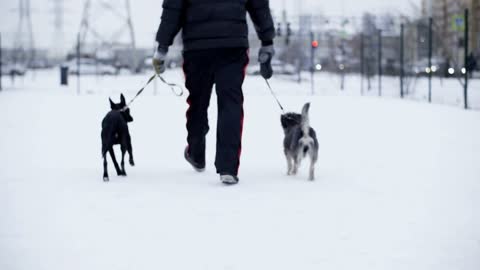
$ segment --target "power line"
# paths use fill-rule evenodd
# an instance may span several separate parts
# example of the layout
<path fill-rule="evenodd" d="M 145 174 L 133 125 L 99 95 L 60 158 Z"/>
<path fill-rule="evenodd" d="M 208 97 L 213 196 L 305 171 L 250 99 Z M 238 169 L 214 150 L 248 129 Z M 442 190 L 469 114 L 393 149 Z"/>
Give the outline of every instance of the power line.
<path fill-rule="evenodd" d="M 31 17 L 31 9 L 30 0 L 19 0 L 18 16 L 18 24 L 15 36 L 14 43 L 14 49 L 13 60 L 15 64 L 19 64 L 27 66 L 33 61 L 35 55 L 35 51 L 33 29 L 33 25 Z"/>
<path fill-rule="evenodd" d="M 105 0 L 95 0 L 97 1 L 85 0 L 84 5 L 82 19 L 79 32 L 80 38 L 80 44 L 83 49 L 87 48 L 87 50 L 98 52 L 99 50 L 106 49 L 111 50 L 117 48 L 130 50 L 130 56 L 129 63 L 131 70 L 135 69 L 138 62 L 135 55 L 136 46 L 134 26 L 131 14 L 130 0 L 123 0 L 121 4 L 117 1 Z M 120 26 L 116 29 L 102 29 L 103 24 L 97 22 L 106 17 L 114 17 L 116 25 Z"/>

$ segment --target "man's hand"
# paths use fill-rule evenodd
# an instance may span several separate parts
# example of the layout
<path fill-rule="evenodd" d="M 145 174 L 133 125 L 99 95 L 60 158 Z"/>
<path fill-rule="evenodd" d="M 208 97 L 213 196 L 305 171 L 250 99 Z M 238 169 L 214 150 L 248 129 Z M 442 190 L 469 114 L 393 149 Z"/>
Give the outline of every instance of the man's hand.
<path fill-rule="evenodd" d="M 165 72 L 166 68 L 166 59 L 167 51 L 159 49 L 157 49 L 153 57 L 152 61 L 154 69 L 157 75 L 159 75 Z"/>
<path fill-rule="evenodd" d="M 260 50 L 259 51 L 259 57 L 258 59 L 260 63 L 261 67 L 260 71 L 263 78 L 268 79 L 269 79 L 273 76 L 273 71 L 271 63 L 272 59 L 275 54 L 275 51 L 273 45 L 269 45 L 267 46 L 262 46 Z"/>

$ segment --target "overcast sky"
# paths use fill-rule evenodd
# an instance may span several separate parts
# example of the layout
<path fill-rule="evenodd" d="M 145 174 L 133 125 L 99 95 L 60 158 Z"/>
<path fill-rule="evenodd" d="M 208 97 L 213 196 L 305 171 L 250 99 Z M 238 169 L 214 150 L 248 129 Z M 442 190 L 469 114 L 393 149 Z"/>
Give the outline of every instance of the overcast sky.
<path fill-rule="evenodd" d="M 348 16 L 358 16 L 367 11 L 375 13 L 385 12 L 408 14 L 416 11 L 412 6 L 419 5 L 420 0 L 405 1 L 365 0 L 338 0 L 334 1 L 314 0 L 271 0 L 271 6 L 274 11 L 280 12 L 285 4 L 288 14 L 298 14 L 299 10 L 308 11 L 315 13 L 321 12 L 327 15 L 338 16 L 344 14 Z M 162 0 L 130 0 L 137 42 L 140 47 L 151 47 L 160 20 Z M 53 24 L 54 20 L 53 11 L 53 0 L 31 0 L 32 8 L 32 17 L 36 46 L 44 48 L 52 46 L 57 38 L 54 34 Z M 18 15 L 17 8 L 19 0 L 0 0 L 0 28 L 3 38 L 4 46 L 11 46 L 18 22 Z M 65 27 L 64 25 L 66 47 L 70 48 L 79 28 L 83 7 L 84 0 L 64 0 L 65 4 Z M 112 32 L 117 31 L 120 26 L 118 20 L 103 13 L 101 16 L 107 21 L 99 21 L 103 26 L 103 31 Z M 124 1 L 121 0 L 105 0 L 118 5 Z"/>

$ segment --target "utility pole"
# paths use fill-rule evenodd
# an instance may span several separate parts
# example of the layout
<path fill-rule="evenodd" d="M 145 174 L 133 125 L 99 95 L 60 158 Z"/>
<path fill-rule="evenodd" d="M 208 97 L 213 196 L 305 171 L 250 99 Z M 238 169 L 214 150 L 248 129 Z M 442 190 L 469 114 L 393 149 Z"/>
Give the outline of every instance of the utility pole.
<path fill-rule="evenodd" d="M 432 64 L 433 44 L 433 19 L 431 16 L 429 19 L 429 25 L 428 44 L 428 66 L 427 71 L 429 71 L 428 74 L 429 89 L 428 96 L 428 100 L 430 104 L 432 101 L 432 79 L 433 71 Z"/>
<path fill-rule="evenodd" d="M 382 47 L 382 30 L 379 30 L 378 33 L 378 80 L 379 78 L 378 87 L 379 93 L 378 93 L 381 98 L 382 94 L 382 77 L 383 73 L 382 66 L 382 56 L 383 58 L 382 52 L 383 48 Z"/>
<path fill-rule="evenodd" d="M 136 51 L 135 53 L 136 47 L 136 42 L 134 29 L 131 11 L 130 1 L 129 0 L 125 0 L 125 5 L 127 16 L 127 27 L 128 27 L 131 45 L 132 55 L 132 59 L 131 59 L 135 64 L 136 60 Z"/>
<path fill-rule="evenodd" d="M 464 21 L 465 23 L 465 33 L 464 44 L 465 49 L 464 56 L 465 68 L 464 81 L 465 79 L 464 86 L 464 109 L 468 109 L 468 79 L 469 74 L 467 66 L 468 62 L 469 44 L 469 10 L 465 9 Z"/>
<path fill-rule="evenodd" d="M 2 68 L 3 63 L 2 60 L 3 62 L 2 53 L 2 41 L 1 32 L 0 34 L 0 92 L 2 89 L 2 71 L 3 73 Z"/>
<path fill-rule="evenodd" d="M 341 49 L 342 61 L 340 65 L 341 77 L 341 87 L 340 87 L 342 91 L 345 89 L 345 67 L 346 69 L 345 62 L 345 57 L 346 53 L 345 48 L 345 42 L 343 38 L 342 39 Z"/>
<path fill-rule="evenodd" d="M 311 73 L 311 91 L 312 97 L 315 93 L 315 84 L 314 80 L 315 64 L 315 52 L 318 47 L 319 44 L 317 40 L 315 40 L 315 36 L 313 31 L 312 30 L 310 34 L 311 40 L 311 65 L 310 69 Z"/>
<path fill-rule="evenodd" d="M 360 36 L 360 68 L 361 86 L 361 94 L 363 97 L 364 91 L 364 70 L 365 66 L 364 61 L 364 33 L 362 32 Z"/>
<path fill-rule="evenodd" d="M 341 78 L 341 91 L 343 91 L 345 87 L 345 68 L 346 70 L 345 59 L 346 54 L 345 41 L 346 37 L 345 36 L 346 34 L 345 27 L 348 22 L 348 21 L 345 16 L 345 9 L 344 0 L 341 0 L 342 16 L 342 20 L 341 25 L 342 23 L 342 27 L 341 48 L 341 62 L 340 66 Z"/>
<path fill-rule="evenodd" d="M 77 37 L 76 56 L 77 72 L 77 95 L 80 95 L 81 90 L 80 89 L 81 83 L 80 85 L 81 72 L 80 68 L 81 68 L 80 64 L 81 52 L 81 47 L 80 32 Z"/>
<path fill-rule="evenodd" d="M 404 25 L 402 22 L 401 26 L 400 45 L 400 95 L 403 100 L 404 96 Z"/>

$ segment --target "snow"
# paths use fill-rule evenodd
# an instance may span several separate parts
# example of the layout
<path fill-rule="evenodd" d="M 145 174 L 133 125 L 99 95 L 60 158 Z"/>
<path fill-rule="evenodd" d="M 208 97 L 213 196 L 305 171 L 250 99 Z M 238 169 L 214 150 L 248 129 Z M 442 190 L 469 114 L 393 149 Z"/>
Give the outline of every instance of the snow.
<path fill-rule="evenodd" d="M 210 111 L 212 127 L 208 137 L 207 173 L 196 174 L 182 158 L 185 141 L 185 98 L 175 97 L 159 83 L 156 96 L 152 85 L 132 106 L 132 115 L 135 119 L 131 126 L 136 167 L 127 167 L 128 178 L 116 177 L 110 162 L 111 183 L 103 183 L 100 150 L 100 123 L 108 108 L 108 95 L 116 99 L 121 91 L 130 99 L 149 76 L 125 76 L 109 78 L 85 78 L 82 83 L 82 96 L 75 95 L 75 78 L 68 88 L 57 87 L 58 73 L 36 73 L 35 81 L 30 77 L 0 93 L 0 114 L 2 118 L 0 143 L 0 269 L 10 270 L 101 269 L 362 269 L 476 270 L 480 268 L 480 167 L 478 163 L 480 156 L 480 111 L 463 111 L 455 98 L 437 95 L 439 105 L 396 98 L 396 80 L 386 80 L 386 98 L 359 97 L 358 79 L 347 79 L 347 92 L 338 92 L 337 77 L 319 74 L 315 96 L 309 96 L 309 82 L 300 85 L 280 78 L 271 81 L 286 109 L 298 111 L 306 101 L 311 101 L 311 124 L 317 130 L 321 147 L 316 182 L 308 182 L 305 166 L 298 177 L 286 177 L 286 165 L 281 148 L 283 136 L 279 121 L 280 112 L 261 80 L 256 77 L 248 77 L 245 87 L 245 121 L 243 153 L 239 186 L 227 187 L 221 185 L 213 167 L 216 111 L 213 105 Z M 182 82 L 182 73 L 175 69 L 164 76 L 172 82 Z"/>

